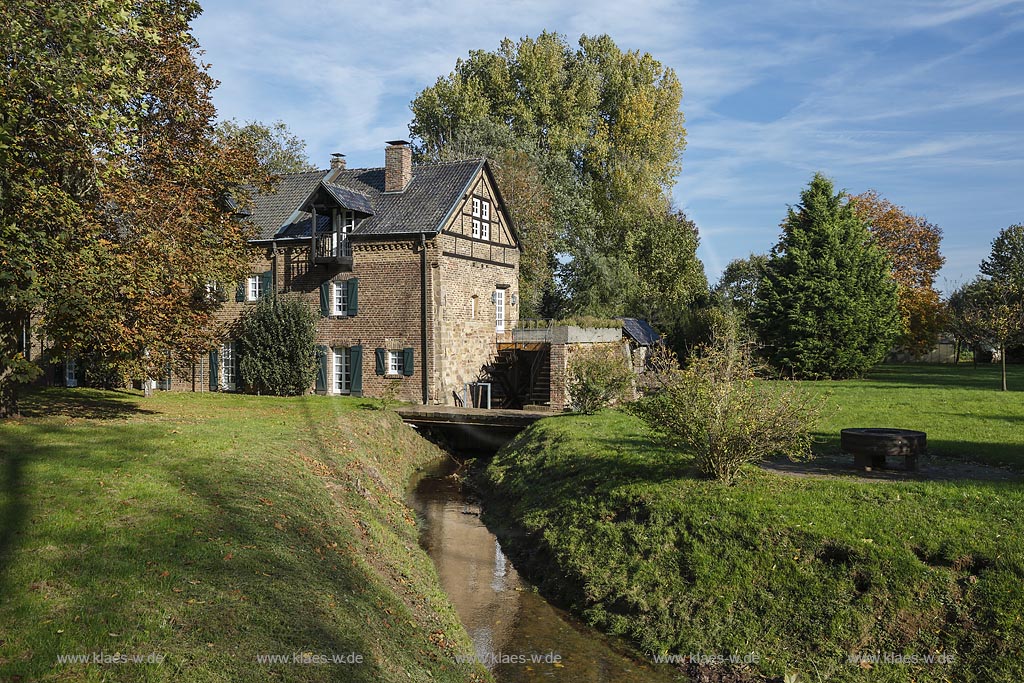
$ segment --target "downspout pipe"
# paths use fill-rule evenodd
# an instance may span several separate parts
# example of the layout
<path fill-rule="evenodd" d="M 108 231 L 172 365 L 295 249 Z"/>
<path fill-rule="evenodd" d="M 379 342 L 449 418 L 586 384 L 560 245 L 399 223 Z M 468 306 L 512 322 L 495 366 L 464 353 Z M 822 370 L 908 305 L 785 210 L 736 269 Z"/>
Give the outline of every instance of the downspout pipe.
<path fill-rule="evenodd" d="M 421 308 L 420 312 L 421 320 L 421 377 L 422 399 L 423 405 L 427 405 L 429 400 L 428 373 L 428 362 L 427 355 L 428 351 L 427 334 L 427 267 L 426 234 L 420 233 L 420 242 L 421 290 Z"/>
<path fill-rule="evenodd" d="M 277 241 L 272 239 L 271 246 L 271 280 L 272 278 L 271 286 L 272 296 L 275 300 L 277 297 L 277 277 L 278 273 L 277 260 Z"/>

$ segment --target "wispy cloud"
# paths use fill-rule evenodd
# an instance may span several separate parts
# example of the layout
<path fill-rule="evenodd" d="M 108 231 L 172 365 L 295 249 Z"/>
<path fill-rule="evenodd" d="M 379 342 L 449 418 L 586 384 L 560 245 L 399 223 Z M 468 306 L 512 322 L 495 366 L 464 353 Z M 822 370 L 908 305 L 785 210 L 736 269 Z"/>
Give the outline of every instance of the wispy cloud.
<path fill-rule="evenodd" d="M 354 165 L 379 165 L 383 141 L 406 134 L 411 99 L 473 49 L 495 49 L 501 39 L 557 30 L 574 40 L 581 34 L 609 33 L 622 48 L 646 50 L 677 70 L 683 84 L 689 141 L 674 199 L 703 227 L 702 250 L 712 280 L 729 259 L 768 249 L 777 236 L 778 222 L 816 169 L 831 174 L 840 186 L 856 191 L 872 187 L 946 228 L 947 273 L 976 265 L 997 229 L 1022 218 L 1016 197 L 1024 183 L 1024 132 L 1018 122 L 1024 107 L 1024 56 L 1018 48 L 1024 31 L 1024 0 L 865 0 L 861 2 L 782 0 L 770 3 L 704 2 L 697 0 L 594 0 L 584 5 L 558 0 L 380 0 L 370 3 L 303 0 L 210 1 L 195 30 L 222 85 L 215 97 L 222 117 L 284 121 L 308 142 L 312 159 L 324 165 L 330 152 L 345 151 Z"/>

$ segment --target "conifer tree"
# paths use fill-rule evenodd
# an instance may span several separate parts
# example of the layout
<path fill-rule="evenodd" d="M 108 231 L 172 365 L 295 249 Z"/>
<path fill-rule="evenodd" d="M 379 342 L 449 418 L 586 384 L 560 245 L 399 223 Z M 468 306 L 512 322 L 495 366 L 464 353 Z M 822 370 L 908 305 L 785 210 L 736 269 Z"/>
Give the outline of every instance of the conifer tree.
<path fill-rule="evenodd" d="M 795 207 L 790 207 L 779 243 L 772 250 L 759 291 L 754 318 L 769 359 L 784 375 L 805 378 L 846 378 L 858 376 L 884 358 L 901 329 L 897 305 L 897 290 L 887 258 L 842 192 L 835 192 L 831 180 L 817 173 Z"/>

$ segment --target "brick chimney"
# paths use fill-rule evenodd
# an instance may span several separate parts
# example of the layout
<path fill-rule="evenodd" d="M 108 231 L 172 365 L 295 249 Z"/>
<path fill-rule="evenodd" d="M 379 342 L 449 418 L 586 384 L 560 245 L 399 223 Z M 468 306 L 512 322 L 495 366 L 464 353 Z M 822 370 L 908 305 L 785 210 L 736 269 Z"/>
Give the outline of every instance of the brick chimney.
<path fill-rule="evenodd" d="M 409 142 L 404 140 L 387 141 L 387 146 L 385 150 L 385 192 L 400 192 L 404 190 L 412 179 L 412 151 Z"/>
<path fill-rule="evenodd" d="M 336 171 L 345 170 L 346 166 L 345 154 L 341 153 L 333 153 L 331 156 L 330 166 L 332 170 Z"/>

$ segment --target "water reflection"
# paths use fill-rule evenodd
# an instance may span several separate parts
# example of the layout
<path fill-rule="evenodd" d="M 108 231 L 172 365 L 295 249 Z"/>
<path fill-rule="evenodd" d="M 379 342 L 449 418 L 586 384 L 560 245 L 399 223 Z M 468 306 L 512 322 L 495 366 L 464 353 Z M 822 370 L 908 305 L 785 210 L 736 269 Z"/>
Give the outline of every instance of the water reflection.
<path fill-rule="evenodd" d="M 447 476 L 455 467 L 449 460 L 428 472 L 415 486 L 410 502 L 426 520 L 421 542 L 432 558 L 444 587 L 474 643 L 477 655 L 493 672 L 500 683 L 517 683 L 523 681 L 551 681 L 608 683 L 679 680 L 670 669 L 639 663 L 619 653 L 613 641 L 544 601 L 518 574 L 493 534 L 481 523 L 478 512 L 466 503 L 457 480 Z"/>

